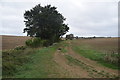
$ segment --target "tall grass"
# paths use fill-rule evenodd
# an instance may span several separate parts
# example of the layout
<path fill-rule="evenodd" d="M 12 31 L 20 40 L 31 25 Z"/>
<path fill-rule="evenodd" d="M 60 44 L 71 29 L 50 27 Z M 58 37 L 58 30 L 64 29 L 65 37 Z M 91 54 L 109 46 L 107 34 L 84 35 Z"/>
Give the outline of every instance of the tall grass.
<path fill-rule="evenodd" d="M 18 50 L 18 48 L 16 49 L 4 51 L 2 53 L 2 76 L 3 78 L 8 77 L 10 77 L 15 76 L 13 75 L 21 69 L 18 69 L 26 63 L 30 62 L 31 60 L 29 56 L 31 54 L 35 53 L 35 51 L 34 50 L 30 48 L 25 49 L 21 48 L 23 49 L 19 48 Z"/>

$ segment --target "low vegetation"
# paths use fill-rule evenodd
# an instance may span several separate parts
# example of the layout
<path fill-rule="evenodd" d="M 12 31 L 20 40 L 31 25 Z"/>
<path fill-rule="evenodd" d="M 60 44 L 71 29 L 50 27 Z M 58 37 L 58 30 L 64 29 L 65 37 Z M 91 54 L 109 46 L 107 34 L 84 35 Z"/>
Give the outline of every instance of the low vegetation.
<path fill-rule="evenodd" d="M 42 40 L 37 39 L 39 38 L 35 38 L 26 41 L 26 46 L 21 46 L 17 47 L 14 49 L 3 51 L 2 60 L 3 64 L 2 69 L 3 69 L 2 73 L 2 77 L 5 78 L 63 78 L 63 74 L 67 75 L 65 76 L 67 77 L 71 77 L 71 76 L 68 69 L 68 72 L 63 66 L 62 68 L 60 63 L 59 65 L 56 61 L 55 54 L 57 54 L 57 57 L 61 57 L 64 60 L 60 60 L 61 61 L 65 61 L 66 65 L 73 66 L 73 69 L 75 65 L 76 66 L 81 68 L 87 72 L 88 76 L 94 78 L 98 77 L 113 78 L 117 77 L 118 76 L 111 73 L 109 73 L 103 70 L 97 70 L 94 65 L 89 65 L 83 60 L 79 60 L 81 59 L 74 57 L 76 56 L 75 54 L 80 55 L 78 56 L 83 56 L 87 59 L 88 57 L 90 60 L 98 62 L 102 66 L 108 67 L 110 69 L 115 70 L 119 70 L 118 64 L 119 54 L 115 52 L 115 51 L 108 54 L 109 53 L 103 53 L 95 49 L 95 50 L 91 48 L 90 49 L 91 45 L 83 45 L 76 43 L 78 44 L 72 43 L 75 41 L 73 40 L 62 41 L 58 43 L 54 43 L 53 45 L 45 47 L 42 42 Z M 71 69 L 73 72 L 75 71 Z M 74 55 L 70 54 L 73 53 Z M 77 42 L 76 40 L 75 42 Z M 59 62 L 59 60 L 60 58 L 58 60 Z M 80 41 L 79 42 L 80 44 Z M 72 51 L 74 52 L 71 52 Z M 64 64 L 63 65 L 64 67 Z"/>
<path fill-rule="evenodd" d="M 72 46 L 72 47 L 75 52 L 85 57 L 98 62 L 99 63 L 107 67 L 114 69 L 120 69 L 118 65 L 118 60 L 120 56 L 118 53 L 112 53 L 114 52 L 108 53 L 103 53 L 99 51 L 95 50 L 89 48 L 90 46 L 89 47 L 85 45 L 80 46 L 79 44 L 79 46 L 75 45 Z"/>
<path fill-rule="evenodd" d="M 25 48 L 21 47 L 18 47 L 12 50 L 3 51 L 2 54 L 2 76 L 5 77 L 10 77 L 11 76 L 12 77 L 15 73 L 21 71 L 19 70 L 24 70 L 20 68 L 22 67 L 20 66 L 22 66 L 26 63 L 31 62 L 31 60 L 29 56 L 27 56 L 33 53 L 35 53 L 35 50 L 31 48 L 27 48 L 23 47 Z"/>
<path fill-rule="evenodd" d="M 50 77 L 48 76 L 49 74 L 47 73 L 51 73 L 54 72 L 54 67 L 52 66 L 55 66 L 56 65 L 54 61 L 52 61 L 53 55 L 54 53 L 58 48 L 61 44 L 61 43 L 59 44 L 55 44 L 52 46 L 47 47 L 46 49 L 46 47 L 42 48 L 44 47 L 38 48 L 31 48 L 23 46 L 17 47 L 15 49 L 3 51 L 3 56 L 2 54 L 3 62 L 2 60 L 3 64 L 2 69 L 3 69 L 2 76 L 4 78 L 9 78 L 16 77 L 14 78 L 19 77 L 17 78 L 22 77 L 31 77 L 31 78 L 35 77 L 35 78 L 39 77 L 43 78 L 41 77 L 45 78 L 43 77 Z M 28 73 L 27 73 L 25 72 L 30 72 Z M 36 68 L 38 69 L 33 69 Z M 31 73 L 32 74 L 28 74 L 30 73 Z M 53 69 L 51 68 L 53 67 Z M 39 73 L 38 71 L 39 69 Z M 34 73 L 34 77 L 33 75 Z"/>
<path fill-rule="evenodd" d="M 53 71 L 55 74 L 54 68 L 55 70 L 55 65 L 56 65 L 54 61 L 52 60 L 54 52 L 56 51 L 56 47 L 55 46 L 53 47 L 44 48 L 36 50 L 36 53 L 35 53 L 31 55 L 29 56 L 31 56 L 31 60 L 34 62 L 30 63 L 29 63 L 23 66 L 23 68 L 28 68 L 26 70 L 18 72 L 14 77 L 20 78 L 19 77 L 29 78 L 27 77 L 32 78 L 48 78 L 51 73 L 52 75 Z"/>
<path fill-rule="evenodd" d="M 40 47 L 47 46 L 51 45 L 49 41 L 47 40 L 42 40 L 39 38 L 32 38 L 30 39 L 25 42 L 26 44 L 26 46 L 34 48 Z"/>
<path fill-rule="evenodd" d="M 99 71 L 95 69 L 91 66 L 88 65 L 83 62 L 81 62 L 81 61 L 74 58 L 72 56 L 66 55 L 67 60 L 68 58 L 68 63 L 72 65 L 72 64 L 77 65 L 81 67 L 89 73 L 89 76 L 93 77 L 93 78 L 97 76 L 100 77 L 107 77 L 108 78 L 112 76 L 113 77 L 115 77 L 115 75 L 111 75 L 108 73 L 103 72 L 105 71 Z"/>

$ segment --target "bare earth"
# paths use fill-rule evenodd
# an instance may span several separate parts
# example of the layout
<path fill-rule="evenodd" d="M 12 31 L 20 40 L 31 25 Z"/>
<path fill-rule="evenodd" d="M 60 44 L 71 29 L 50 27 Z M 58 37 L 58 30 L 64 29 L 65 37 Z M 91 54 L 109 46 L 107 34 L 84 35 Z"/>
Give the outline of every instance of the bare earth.
<path fill-rule="evenodd" d="M 13 49 L 18 46 L 22 46 L 25 45 L 25 41 L 29 39 L 30 39 L 30 37 L 24 36 L 11 36 L 5 35 L 1 35 L 0 37 L 2 37 L 2 50 L 4 50 Z"/>

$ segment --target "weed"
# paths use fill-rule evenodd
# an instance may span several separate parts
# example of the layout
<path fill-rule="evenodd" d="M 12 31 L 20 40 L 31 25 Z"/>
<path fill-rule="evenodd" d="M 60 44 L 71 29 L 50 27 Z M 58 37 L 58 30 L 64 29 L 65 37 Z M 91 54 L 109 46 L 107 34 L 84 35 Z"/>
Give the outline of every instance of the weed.
<path fill-rule="evenodd" d="M 64 48 L 62 48 L 61 51 L 62 53 L 66 53 L 68 51 Z"/>

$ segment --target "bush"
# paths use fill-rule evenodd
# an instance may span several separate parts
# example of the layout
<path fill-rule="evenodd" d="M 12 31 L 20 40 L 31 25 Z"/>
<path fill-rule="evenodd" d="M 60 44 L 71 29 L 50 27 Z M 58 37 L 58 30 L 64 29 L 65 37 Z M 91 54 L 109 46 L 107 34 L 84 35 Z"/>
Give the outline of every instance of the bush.
<path fill-rule="evenodd" d="M 41 44 L 46 47 L 52 45 L 50 41 L 48 40 L 43 40 L 42 39 Z"/>
<path fill-rule="evenodd" d="M 26 45 L 30 47 L 36 47 L 47 46 L 51 45 L 49 40 L 42 40 L 39 38 L 33 38 L 31 39 L 30 39 L 26 41 Z"/>
<path fill-rule="evenodd" d="M 38 47 L 42 46 L 41 43 L 41 39 L 39 38 L 34 38 L 30 39 L 25 42 L 27 46 L 32 47 Z"/>

